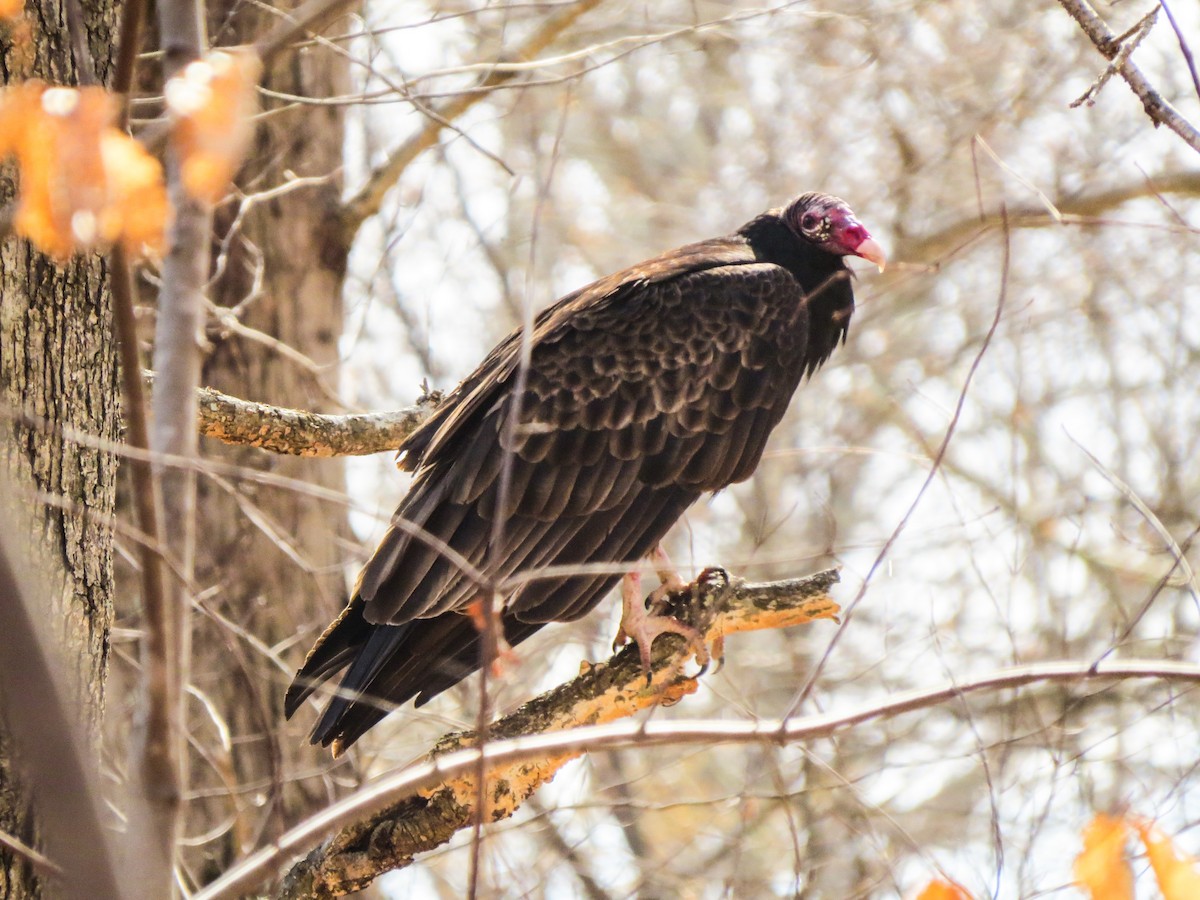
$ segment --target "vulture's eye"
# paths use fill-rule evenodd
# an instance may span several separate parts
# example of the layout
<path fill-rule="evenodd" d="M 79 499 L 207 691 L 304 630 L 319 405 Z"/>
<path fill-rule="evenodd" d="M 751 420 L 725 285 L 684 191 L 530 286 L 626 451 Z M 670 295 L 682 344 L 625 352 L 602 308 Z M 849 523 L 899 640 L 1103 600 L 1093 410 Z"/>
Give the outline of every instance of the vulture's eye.
<path fill-rule="evenodd" d="M 822 219 L 817 213 L 809 212 L 804 215 L 801 220 L 801 226 L 804 231 L 812 231 L 816 229 Z"/>

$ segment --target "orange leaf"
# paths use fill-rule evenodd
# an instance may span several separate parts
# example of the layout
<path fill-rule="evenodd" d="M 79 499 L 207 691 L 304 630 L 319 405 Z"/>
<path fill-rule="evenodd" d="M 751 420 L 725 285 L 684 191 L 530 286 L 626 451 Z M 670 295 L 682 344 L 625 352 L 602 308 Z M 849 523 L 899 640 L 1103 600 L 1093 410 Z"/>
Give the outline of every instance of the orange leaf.
<path fill-rule="evenodd" d="M 168 210 L 160 165 L 129 138 L 110 125 L 115 107 L 112 98 L 99 87 L 75 88 L 49 87 L 35 80 L 6 89 L 0 96 L 0 156 L 15 154 L 20 172 L 20 198 L 14 221 L 15 230 L 48 254 L 63 260 L 75 251 L 109 243 L 123 237 L 134 254 L 145 248 L 160 250 Z"/>
<path fill-rule="evenodd" d="M 914 900 L 972 900 L 970 895 L 960 884 L 940 879 L 935 879 L 928 884 Z"/>
<path fill-rule="evenodd" d="M 93 246 L 100 237 L 99 225 L 106 195 L 104 173 L 99 151 L 100 135 L 112 117 L 111 100 L 100 87 L 78 89 L 49 87 L 39 82 L 26 82 L 4 92 L 4 115 L 0 117 L 0 148 L 17 155 L 21 181 L 20 203 L 14 221 L 15 228 L 44 251 L 58 258 L 67 258 L 76 246 Z"/>
<path fill-rule="evenodd" d="M 1171 841 L 1150 823 L 1143 819 L 1134 823 L 1144 844 L 1161 891 L 1165 900 L 1195 900 L 1200 897 L 1200 872 L 1194 859 L 1186 856 L 1181 858 L 1177 856 Z"/>
<path fill-rule="evenodd" d="M 8 19 L 12 19 L 22 15 L 24 11 L 24 0 L 0 0 L 0 18 Z"/>
<path fill-rule="evenodd" d="M 170 79 L 165 90 L 167 106 L 175 121 L 173 140 L 181 159 L 181 171 L 184 187 L 193 197 L 214 203 L 220 200 L 240 164 L 253 133 L 252 118 L 256 109 L 255 89 L 261 70 L 261 62 L 250 49 L 218 50 L 187 66 L 181 74 Z"/>
<path fill-rule="evenodd" d="M 1090 892 L 1092 900 L 1133 900 L 1133 876 L 1124 852 L 1129 829 L 1123 820 L 1099 813 L 1083 832 L 1084 849 L 1076 859 L 1074 865 L 1074 872 L 1077 884 Z"/>
<path fill-rule="evenodd" d="M 106 229 L 108 241 L 120 237 L 130 256 L 161 255 L 165 246 L 165 229 L 172 215 L 164 184 L 161 164 L 146 152 L 142 145 L 123 132 L 111 127 L 102 136 L 101 151 L 108 184 L 108 200 Z"/>

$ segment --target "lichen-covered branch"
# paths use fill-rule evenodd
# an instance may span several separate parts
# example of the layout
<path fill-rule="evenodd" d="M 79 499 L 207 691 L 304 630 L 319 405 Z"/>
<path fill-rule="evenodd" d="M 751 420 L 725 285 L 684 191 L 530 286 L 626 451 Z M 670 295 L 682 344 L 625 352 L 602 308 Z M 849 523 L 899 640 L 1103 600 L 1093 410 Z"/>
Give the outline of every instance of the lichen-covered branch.
<path fill-rule="evenodd" d="M 346 827 L 290 870 L 277 895 L 282 898 L 321 898 L 341 896 L 364 887 L 381 874 L 410 864 L 417 855 L 446 843 L 459 830 L 474 823 L 477 792 L 474 770 L 389 806 L 367 819 Z M 577 678 L 533 700 L 491 725 L 488 740 L 501 740 L 615 721 L 651 707 L 672 705 L 697 690 L 700 674 L 686 674 L 690 653 L 683 638 L 667 634 L 655 642 L 650 674 L 642 672 L 636 647 L 625 647 L 604 664 L 585 665 Z M 710 642 L 736 632 L 784 627 L 836 616 L 838 608 L 827 593 L 839 576 L 833 569 L 808 577 L 755 585 L 731 578 L 721 569 L 706 571 L 691 589 L 672 599 L 671 614 L 703 631 Z M 495 822 L 511 816 L 536 789 L 551 779 L 565 763 L 581 754 L 570 752 L 495 766 L 488 774 L 486 821 Z M 474 732 L 448 734 L 433 748 L 432 758 L 474 746 Z"/>
<path fill-rule="evenodd" d="M 395 411 L 365 414 L 327 415 L 244 400 L 207 387 L 198 389 L 198 428 L 201 435 L 232 444 L 246 445 L 281 454 L 323 458 L 371 454 L 396 450 L 407 436 L 425 420 L 440 401 L 442 392 L 430 391 L 415 404 Z M 145 379 L 153 384 L 154 373 L 144 372 Z"/>
<path fill-rule="evenodd" d="M 238 399 L 210 388 L 200 388 L 199 426 L 201 434 L 228 443 L 246 445 L 277 453 L 310 457 L 329 457 L 363 455 L 396 450 L 403 441 L 432 411 L 435 401 L 427 401 L 395 411 L 368 414 L 326 415 Z"/>

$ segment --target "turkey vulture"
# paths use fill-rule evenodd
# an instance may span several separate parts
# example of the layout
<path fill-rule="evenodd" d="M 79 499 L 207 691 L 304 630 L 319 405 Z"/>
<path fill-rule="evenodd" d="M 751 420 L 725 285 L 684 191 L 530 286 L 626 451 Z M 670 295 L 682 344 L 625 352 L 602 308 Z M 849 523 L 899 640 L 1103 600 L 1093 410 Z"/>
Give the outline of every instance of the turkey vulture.
<path fill-rule="evenodd" d="M 284 710 L 289 718 L 320 683 L 349 667 L 310 737 L 340 753 L 394 708 L 414 697 L 419 706 L 480 668 L 480 634 L 468 609 L 483 593 L 461 561 L 494 581 L 555 566 L 556 576 L 525 579 L 505 596 L 497 617 L 508 645 L 517 645 L 548 623 L 573 621 L 591 611 L 622 577 L 612 564 L 631 565 L 653 552 L 668 530 L 699 497 L 750 477 L 801 379 L 815 371 L 845 337 L 853 307 L 849 254 L 884 265 L 884 252 L 841 199 L 808 192 L 784 207 L 761 214 L 731 235 L 687 245 L 606 277 L 566 296 L 536 316 L 524 367 L 520 330 L 507 336 L 403 444 L 400 465 L 416 475 L 380 545 L 363 569 L 348 606 L 317 640 L 287 693 Z M 609 570 L 571 574 L 568 567 L 609 562 Z M 623 622 L 623 630 L 642 638 L 644 652 L 662 624 L 638 635 Z"/>

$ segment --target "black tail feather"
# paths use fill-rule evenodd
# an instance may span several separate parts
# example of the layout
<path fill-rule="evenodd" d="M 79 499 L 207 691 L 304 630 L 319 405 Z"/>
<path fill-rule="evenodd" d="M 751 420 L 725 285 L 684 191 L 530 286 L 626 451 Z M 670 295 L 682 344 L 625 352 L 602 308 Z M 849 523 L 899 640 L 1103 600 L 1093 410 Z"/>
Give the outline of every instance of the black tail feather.
<path fill-rule="evenodd" d="M 467 615 L 445 614 L 434 618 L 417 620 L 397 626 L 370 626 L 372 633 L 340 685 L 338 695 L 332 699 L 313 730 L 310 741 L 327 747 L 336 742 L 339 751 L 349 747 L 368 730 L 394 709 L 415 697 L 418 707 L 480 669 L 480 634 L 472 619 Z M 541 625 L 520 623 L 506 616 L 501 618 L 506 642 L 511 646 L 519 644 L 540 629 Z"/>

